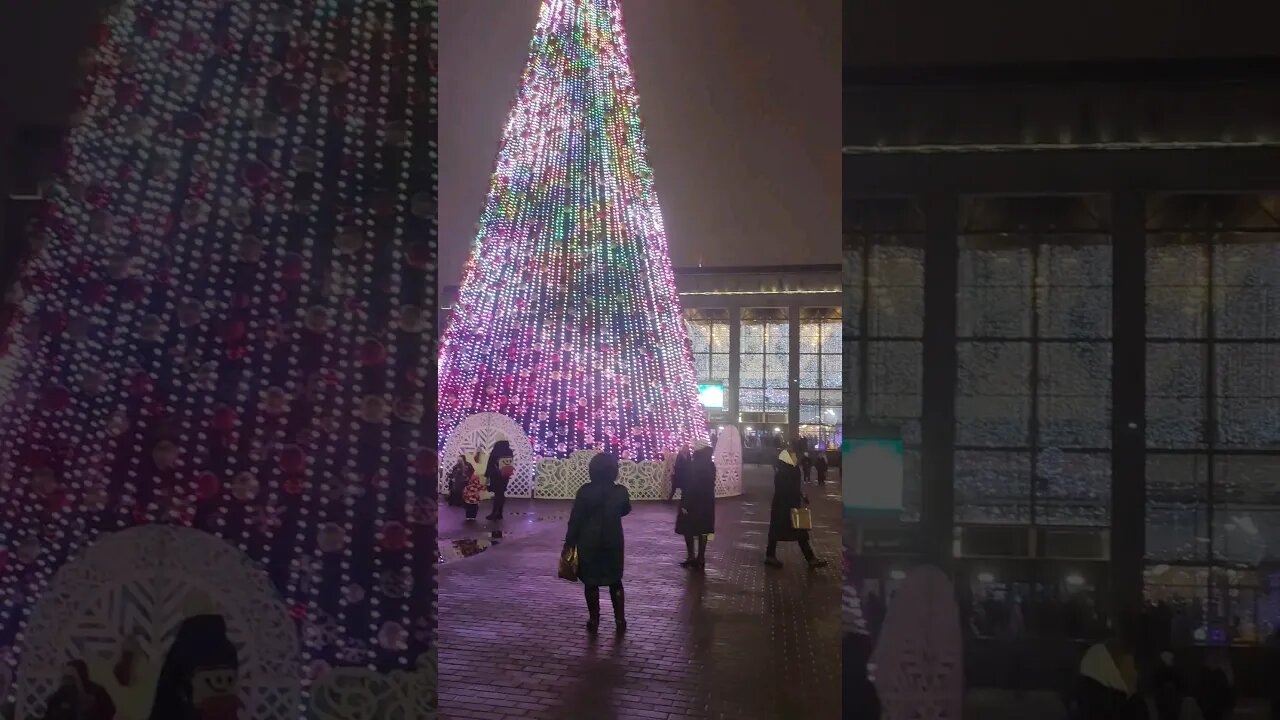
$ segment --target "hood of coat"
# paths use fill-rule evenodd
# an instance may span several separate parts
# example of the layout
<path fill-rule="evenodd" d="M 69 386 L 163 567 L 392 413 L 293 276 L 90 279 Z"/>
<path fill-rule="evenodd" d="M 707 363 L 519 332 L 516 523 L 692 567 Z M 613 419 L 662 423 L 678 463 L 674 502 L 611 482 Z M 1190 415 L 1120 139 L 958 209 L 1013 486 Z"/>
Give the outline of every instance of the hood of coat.
<path fill-rule="evenodd" d="M 1123 692 L 1127 697 L 1133 694 L 1118 665 L 1105 643 L 1099 643 L 1094 645 L 1089 649 L 1081 660 L 1080 675 L 1091 679 L 1108 689 Z"/>
<path fill-rule="evenodd" d="M 783 463 L 794 466 L 798 465 L 798 460 L 792 451 L 788 449 L 783 449 L 777 458 Z"/>

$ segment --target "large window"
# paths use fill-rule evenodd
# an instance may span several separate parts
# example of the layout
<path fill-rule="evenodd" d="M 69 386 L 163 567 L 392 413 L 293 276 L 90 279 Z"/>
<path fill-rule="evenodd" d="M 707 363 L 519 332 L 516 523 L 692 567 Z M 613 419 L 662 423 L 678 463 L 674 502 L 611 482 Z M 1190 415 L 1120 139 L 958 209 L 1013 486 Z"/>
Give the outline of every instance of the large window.
<path fill-rule="evenodd" d="M 843 419 L 842 414 L 841 396 L 843 385 L 841 308 L 802 308 L 801 312 L 799 370 L 798 374 L 799 386 L 800 433 L 804 436 L 824 447 L 834 442 Z"/>
<path fill-rule="evenodd" d="M 730 318 L 729 311 L 725 309 L 701 309 L 696 308 L 686 310 L 686 321 L 699 384 L 718 384 L 727 385 L 729 381 L 730 333 Z"/>
<path fill-rule="evenodd" d="M 789 405 L 790 340 L 790 327 L 786 308 L 748 308 L 743 310 L 740 343 L 739 411 L 745 421 L 785 424 Z"/>
<path fill-rule="evenodd" d="M 923 218 L 918 203 L 905 199 L 855 200 L 847 219 L 844 243 L 844 300 L 843 327 L 846 431 L 858 422 L 900 429 L 904 442 L 904 520 L 919 521 L 921 497 L 920 450 L 920 424 L 922 384 L 924 279 Z"/>
<path fill-rule="evenodd" d="M 1047 198 L 966 198 L 962 203 L 958 261 L 955 492 L 954 517 L 959 523 L 1100 526 L 1109 525 L 1110 445 L 1112 256 L 1105 203 L 1095 197 Z"/>
<path fill-rule="evenodd" d="M 1193 640 L 1251 642 L 1267 637 L 1280 616 L 1268 591 L 1274 583 L 1266 568 L 1280 559 L 1280 223 L 1277 219 L 1278 198 L 1254 195 L 1194 196 L 1151 197 L 1148 209 L 1146 315 L 1146 367 L 1147 595 L 1173 604 L 1180 625 Z"/>

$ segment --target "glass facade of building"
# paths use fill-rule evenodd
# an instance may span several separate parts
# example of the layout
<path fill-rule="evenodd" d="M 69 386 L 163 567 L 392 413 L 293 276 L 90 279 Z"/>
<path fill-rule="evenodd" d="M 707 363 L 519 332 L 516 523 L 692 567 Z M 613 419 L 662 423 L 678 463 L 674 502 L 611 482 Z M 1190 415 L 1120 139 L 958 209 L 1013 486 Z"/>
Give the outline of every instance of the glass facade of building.
<path fill-rule="evenodd" d="M 907 449 L 902 534 L 926 539 L 911 551 L 954 565 L 959 592 L 979 635 L 1002 622 L 990 609 L 1021 602 L 1029 627 L 1065 612 L 1079 620 L 1073 635 L 1098 635 L 1136 587 L 1142 601 L 1167 604 L 1175 617 L 1173 632 L 1185 643 L 1260 643 L 1280 625 L 1280 243 L 1280 194 L 1131 194 L 1117 216 L 1115 195 L 1033 196 L 953 196 L 952 213 L 933 212 L 949 225 L 930 229 L 918 199 L 858 199 L 845 209 L 844 422 L 900 429 Z M 874 576 L 876 550 L 863 547 L 869 574 Z M 929 539 L 954 538 L 945 551 Z"/>

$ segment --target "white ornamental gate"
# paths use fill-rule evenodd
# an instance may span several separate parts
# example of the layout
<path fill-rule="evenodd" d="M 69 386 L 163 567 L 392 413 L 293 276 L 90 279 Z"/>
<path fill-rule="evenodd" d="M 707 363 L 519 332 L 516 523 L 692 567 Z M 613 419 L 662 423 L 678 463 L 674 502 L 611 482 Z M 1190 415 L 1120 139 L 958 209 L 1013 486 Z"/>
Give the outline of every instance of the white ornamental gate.
<path fill-rule="evenodd" d="M 468 417 L 450 434 L 440 455 L 439 492 L 446 496 L 449 490 L 447 483 L 449 473 L 461 455 L 473 453 L 480 449 L 489 450 L 500 435 L 506 437 L 514 453 L 515 475 L 510 479 L 507 492 L 508 496 L 529 497 L 533 495 L 537 462 L 530 440 L 519 425 L 506 416 L 496 413 L 480 413 Z"/>
<path fill-rule="evenodd" d="M 147 525 L 102 535 L 78 557 L 59 569 L 34 607 L 25 628 L 17 682 L 17 717 L 41 717 L 48 697 L 57 689 L 66 662 L 82 658 L 90 667 L 94 680 L 104 685 L 131 717 L 148 708 L 162 663 L 181 623 L 193 614 L 221 614 L 239 657 L 239 693 L 245 716 L 258 720 L 296 720 L 299 716 L 301 673 L 296 626 L 265 573 L 246 555 L 215 536 L 194 529 L 167 525 Z M 136 681 L 127 689 L 116 685 L 110 671 L 126 636 L 137 640 Z"/>

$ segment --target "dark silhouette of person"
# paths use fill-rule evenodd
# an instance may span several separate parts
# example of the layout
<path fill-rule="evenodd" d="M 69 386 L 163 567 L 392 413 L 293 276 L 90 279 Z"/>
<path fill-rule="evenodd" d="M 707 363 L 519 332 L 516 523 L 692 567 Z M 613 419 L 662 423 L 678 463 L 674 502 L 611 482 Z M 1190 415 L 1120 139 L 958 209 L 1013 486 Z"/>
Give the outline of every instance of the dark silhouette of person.
<path fill-rule="evenodd" d="M 829 465 L 825 451 L 820 451 L 816 453 L 814 461 L 814 466 L 816 474 L 816 478 L 819 485 L 825 485 Z"/>
<path fill-rule="evenodd" d="M 1276 627 L 1268 638 L 1264 655 L 1268 676 L 1274 678 L 1280 678 L 1280 627 Z M 1266 693 L 1270 703 L 1270 720 L 1280 720 L 1280 682 L 1270 682 Z"/>
<path fill-rule="evenodd" d="M 796 450 L 800 457 L 800 461 L 803 478 L 803 482 L 807 483 L 811 482 L 814 463 L 809 453 L 805 451 L 803 447 L 797 447 Z"/>
<path fill-rule="evenodd" d="M 687 551 L 686 560 L 681 563 L 683 567 L 705 568 L 705 554 L 709 536 L 715 532 L 715 492 L 716 470 L 712 455 L 712 448 L 703 446 L 697 450 L 690 461 L 677 514 L 675 532 L 684 537 Z"/>
<path fill-rule="evenodd" d="M 577 549 L 579 565 L 578 576 L 583 585 L 589 616 L 586 628 L 593 635 L 598 629 L 600 615 L 599 587 L 608 586 L 615 619 L 616 632 L 621 633 L 626 631 L 623 585 L 624 553 L 624 535 L 621 519 L 632 510 L 627 488 L 616 484 L 619 466 L 617 457 L 602 452 L 592 458 L 588 467 L 590 481 L 577 492 L 572 508 L 565 539 L 564 550 Z"/>
<path fill-rule="evenodd" d="M 692 454 L 688 448 L 683 448 L 676 456 L 673 468 L 672 480 L 668 500 L 673 499 L 677 491 L 682 491 L 687 484 L 689 473 L 691 469 Z"/>
<path fill-rule="evenodd" d="M 44 720 L 114 720 L 116 713 L 115 705 L 107 691 L 101 686 L 91 681 L 86 663 L 78 659 L 70 662 L 65 666 L 61 684 L 58 689 L 48 700 Z"/>
<path fill-rule="evenodd" d="M 881 717 L 882 709 L 877 689 L 868 674 L 868 665 L 872 650 L 872 643 L 868 637 L 862 634 L 846 633 L 843 639 L 843 717 L 861 720 L 877 720 Z"/>
<path fill-rule="evenodd" d="M 471 467 L 464 455 L 460 455 L 457 461 L 451 469 L 448 475 L 448 505 L 455 507 L 460 507 L 464 506 L 463 494 L 471 473 Z"/>
<path fill-rule="evenodd" d="M 1118 632 L 1112 639 L 1094 645 L 1087 650 L 1081 661 L 1072 694 L 1072 720 L 1147 720 L 1146 702 L 1138 693 L 1138 683 L 1135 656 L 1138 617 L 1123 619 Z"/>
<path fill-rule="evenodd" d="M 772 567 L 783 567 L 776 555 L 778 542 L 797 542 L 810 568 L 825 567 L 827 563 L 817 558 L 811 546 L 808 529 L 795 529 L 792 520 L 792 510 L 801 508 L 810 502 L 803 492 L 799 463 L 804 454 L 802 442 L 795 439 L 791 448 L 782 450 L 775 465 L 774 492 L 772 502 L 765 563 Z"/>
<path fill-rule="evenodd" d="M 1232 718 L 1237 700 L 1233 673 L 1228 648 L 1224 647 L 1210 648 L 1198 678 L 1196 698 L 1204 720 L 1225 720 Z"/>
<path fill-rule="evenodd" d="M 514 453 L 507 439 L 499 439 L 495 443 L 490 453 L 485 474 L 488 483 L 489 489 L 493 494 L 493 503 L 491 512 L 485 519 L 494 520 L 503 519 L 503 511 L 505 504 L 505 496 L 510 478 L 514 473 Z"/>
<path fill-rule="evenodd" d="M 236 698 L 236 682 L 238 674 L 238 652 L 228 637 L 225 621 L 221 615 L 206 614 L 190 617 L 181 624 L 163 663 L 149 720 L 235 720 L 238 716 L 238 702 Z"/>

